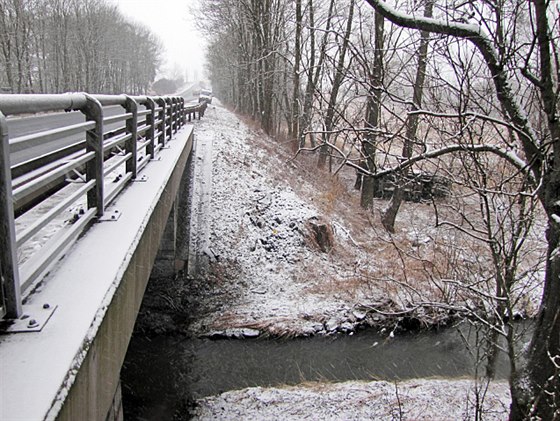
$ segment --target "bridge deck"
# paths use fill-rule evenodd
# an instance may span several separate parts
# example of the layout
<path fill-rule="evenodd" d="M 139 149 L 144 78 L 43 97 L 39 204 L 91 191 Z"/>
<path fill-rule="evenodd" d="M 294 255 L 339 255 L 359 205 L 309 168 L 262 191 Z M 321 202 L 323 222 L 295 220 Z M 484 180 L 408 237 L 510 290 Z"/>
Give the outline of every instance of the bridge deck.
<path fill-rule="evenodd" d="M 161 151 L 161 161 L 148 165 L 142 173 L 148 180 L 131 184 L 112 206 L 121 214 L 119 220 L 95 223 L 69 251 L 65 257 L 43 281 L 36 292 L 31 295 L 28 304 L 40 308 L 46 303 L 57 308 L 41 332 L 0 335 L 0 391 L 0 419 L 11 420 L 21 419 L 32 420 L 62 418 L 73 419 L 100 419 L 105 417 L 96 406 L 95 399 L 112 399 L 118 385 L 113 381 L 94 376 L 82 376 L 83 369 L 105 371 L 118 370 L 123 360 L 137 312 L 165 226 L 166 219 L 175 197 L 192 145 L 192 126 L 186 126 L 177 133 L 168 148 Z M 85 409 L 79 405 L 61 406 L 69 394 L 82 394 L 82 399 L 91 400 Z M 114 332 L 115 326 L 123 331 Z"/>

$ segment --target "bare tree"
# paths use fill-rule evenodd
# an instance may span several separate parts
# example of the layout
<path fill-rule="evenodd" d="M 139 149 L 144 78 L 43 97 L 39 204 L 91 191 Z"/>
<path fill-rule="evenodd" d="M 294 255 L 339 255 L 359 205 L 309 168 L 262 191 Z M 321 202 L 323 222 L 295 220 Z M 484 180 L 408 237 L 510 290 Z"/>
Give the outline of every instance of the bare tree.
<path fill-rule="evenodd" d="M 366 113 L 366 133 L 365 138 L 362 142 L 362 153 L 364 158 L 361 165 L 369 174 L 376 173 L 377 163 L 376 165 L 377 131 L 379 130 L 381 118 L 381 104 L 383 89 L 384 59 L 383 60 L 384 48 L 384 16 L 376 12 L 374 25 L 375 29 L 375 44 L 373 65 L 371 71 L 368 75 L 369 83 L 369 88 Z M 361 187 L 361 198 L 360 203 L 362 208 L 367 209 L 372 209 L 376 180 L 367 174 L 363 179 Z"/>
<path fill-rule="evenodd" d="M 288 130 L 288 136 L 291 138 L 299 135 L 299 131 L 300 97 L 300 70 L 302 55 L 302 27 L 303 23 L 302 0 L 295 0 L 296 3 L 295 8 L 295 18 L 296 30 L 295 29 L 294 51 L 293 82 L 292 104 L 291 121 Z"/>
<path fill-rule="evenodd" d="M 0 79 L 3 88 L 7 88 L 12 92 L 34 92 L 57 93 L 72 90 L 82 90 L 105 93 L 145 93 L 153 81 L 160 62 L 160 43 L 151 32 L 137 24 L 132 24 L 123 17 L 116 7 L 105 0 L 4 0 L 0 4 Z"/>
<path fill-rule="evenodd" d="M 558 81 L 554 74 L 558 71 L 556 44 L 551 37 L 555 27 L 549 19 L 558 19 L 558 15 L 553 13 L 549 3 L 544 0 L 535 0 L 531 3 L 514 2 L 515 22 L 519 22 L 522 12 L 526 15 L 532 32 L 529 44 L 519 46 L 516 53 L 508 55 L 503 40 L 505 36 L 503 16 L 508 5 L 503 2 L 463 3 L 468 10 L 465 16 L 479 16 L 479 23 L 459 23 L 455 17 L 434 19 L 402 14 L 380 0 L 366 0 L 369 4 L 391 21 L 401 26 L 468 40 L 478 50 L 492 79 L 496 96 L 501 105 L 506 120 L 502 123 L 512 130 L 517 141 L 515 146 L 524 154 L 525 162 L 512 151 L 496 148 L 495 152 L 529 174 L 537 188 L 536 193 L 548 219 L 547 241 L 548 245 L 544 288 L 539 316 L 525 365 L 511 382 L 512 402 L 510 418 L 514 420 L 536 417 L 543 419 L 558 419 L 560 414 L 560 256 L 557 251 L 560 244 L 560 127 L 557 99 Z M 512 85 L 516 83 L 516 69 L 522 69 L 522 74 L 539 93 L 539 113 L 544 116 L 542 125 L 535 128 L 534 123 L 527 116 Z M 412 157 L 397 167 L 403 169 L 413 162 L 418 162 L 418 157 Z M 472 145 L 471 151 L 478 149 Z M 453 148 L 447 148 L 446 154 Z"/>
<path fill-rule="evenodd" d="M 421 108 L 427 65 L 429 37 L 430 33 L 426 31 L 421 31 L 420 43 L 417 54 L 418 58 L 416 74 L 413 89 L 413 94 L 411 110 L 415 111 Z M 390 232 L 394 232 L 395 219 L 402 202 L 404 193 L 402 184 L 406 182 L 401 176 L 399 181 L 396 185 L 393 195 L 389 204 L 382 214 L 381 219 L 384 227 Z M 408 115 L 406 123 L 406 132 L 403 147 L 402 155 L 403 159 L 411 158 L 413 151 L 413 146 L 416 142 L 416 137 L 419 124 L 419 115 L 412 113 Z M 424 17 L 431 18 L 433 14 L 434 0 L 427 0 L 424 9 Z M 410 179 L 410 172 L 407 171 L 404 175 L 409 175 Z"/>
<path fill-rule="evenodd" d="M 350 36 L 352 29 L 352 24 L 354 13 L 355 0 L 350 0 L 348 16 L 346 22 L 346 27 L 342 37 L 337 63 L 335 68 L 325 117 L 322 144 L 320 151 L 318 163 L 319 168 L 324 168 L 329 151 L 329 143 L 334 124 L 334 120 L 337 101 L 340 88 L 344 78 L 346 66 L 346 54 L 350 40 Z"/>
<path fill-rule="evenodd" d="M 305 147 L 305 132 L 309 131 L 312 118 L 313 99 L 323 73 L 329 34 L 331 29 L 335 0 L 330 0 L 320 45 L 318 46 L 319 54 L 316 58 L 316 35 L 317 31 L 316 27 L 315 10 L 315 6 L 313 0 L 309 0 L 308 4 L 309 22 L 309 44 L 307 72 L 307 79 L 300 124 L 299 125 L 299 148 Z"/>

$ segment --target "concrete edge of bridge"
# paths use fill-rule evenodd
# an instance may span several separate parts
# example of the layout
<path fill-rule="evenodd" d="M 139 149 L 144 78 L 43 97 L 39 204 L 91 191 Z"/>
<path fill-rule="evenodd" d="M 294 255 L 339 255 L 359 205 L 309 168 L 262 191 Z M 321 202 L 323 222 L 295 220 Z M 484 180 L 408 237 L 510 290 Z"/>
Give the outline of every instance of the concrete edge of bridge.
<path fill-rule="evenodd" d="M 169 144 L 170 148 L 161 151 L 161 160 L 148 165 L 143 172 L 147 181 L 130 185 L 117 199 L 113 205 L 121 215 L 116 221 L 95 223 L 87 232 L 67 253 L 63 259 L 41 283 L 28 302 L 38 305 L 56 306 L 56 310 L 42 331 L 17 335 L 7 335 L 0 337 L 1 384 L 0 419 L 53 419 L 68 420 L 83 419 L 94 420 L 119 419 L 120 371 L 144 292 L 171 212 L 174 206 L 192 148 L 193 126 L 185 126 Z"/>

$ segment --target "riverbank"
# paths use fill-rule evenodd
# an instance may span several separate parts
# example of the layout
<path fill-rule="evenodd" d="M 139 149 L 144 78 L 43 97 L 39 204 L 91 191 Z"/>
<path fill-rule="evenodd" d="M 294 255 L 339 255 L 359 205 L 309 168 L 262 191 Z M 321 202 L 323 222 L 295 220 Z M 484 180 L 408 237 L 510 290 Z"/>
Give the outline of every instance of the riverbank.
<path fill-rule="evenodd" d="M 310 383 L 293 387 L 271 388 L 249 388 L 238 391 L 225 392 L 219 395 L 198 400 L 190 415 L 196 420 L 248 420 L 252 419 L 269 420 L 277 419 L 306 420 L 449 420 L 483 419 L 487 421 L 507 420 L 509 409 L 509 394 L 507 382 L 493 382 L 489 384 L 478 384 L 469 380 L 456 380 L 452 381 L 433 379 L 391 383 L 382 381 L 374 382 Z"/>
<path fill-rule="evenodd" d="M 404 202 L 397 219 L 397 233 L 389 234 L 382 227 L 376 215 L 388 202 L 380 200 L 375 202 L 374 215 L 361 209 L 358 194 L 353 190 L 354 172 L 344 169 L 335 178 L 326 171 L 316 170 L 313 156 L 295 156 L 289 148 L 271 139 L 219 105 L 212 105 L 196 128 L 197 143 L 205 146 L 204 154 L 211 157 L 211 174 L 206 182 L 193 187 L 193 200 L 204 196 L 209 203 L 207 210 L 198 216 L 190 243 L 197 245 L 197 271 L 193 274 L 183 273 L 173 280 L 167 293 L 163 283 L 157 287 L 155 308 L 163 306 L 162 318 L 169 318 L 169 311 L 176 311 L 180 323 L 167 328 L 192 335 L 213 337 L 302 336 L 349 333 L 363 327 L 375 327 L 389 334 L 448 325 L 473 309 L 485 311 L 485 303 L 473 291 L 456 280 L 459 272 L 472 273 L 474 265 L 491 264 L 482 258 L 484 250 L 465 235 L 448 227 L 435 228 L 435 216 L 431 204 Z M 520 317 L 533 316 L 536 310 L 540 292 L 538 274 L 533 274 L 520 292 L 517 310 Z M 476 287 L 492 294 L 492 286 L 488 284 Z M 538 247 L 541 238 L 537 229 L 533 240 Z M 165 330 L 165 323 L 156 322 L 158 331 Z M 446 208 L 442 204 L 439 217 L 445 216 Z M 195 165 L 202 159 L 197 155 Z"/>
<path fill-rule="evenodd" d="M 473 419 L 477 406 L 483 419 L 505 419 L 510 401 L 506 381 L 509 366 L 505 358 L 499 358 L 494 367 L 498 381 L 488 384 L 470 380 L 485 367 L 477 364 L 473 348 L 466 347 L 465 340 L 472 344 L 477 334 L 466 323 L 460 329 L 451 328 L 436 332 L 409 333 L 387 338 L 369 329 L 350 335 L 318 336 L 303 338 L 279 339 L 224 339 L 218 340 L 161 335 L 150 338 L 133 337 L 131 348 L 137 351 L 127 357 L 122 375 L 126 418 L 152 420 L 167 419 L 176 421 L 190 419 L 281 419 L 400 419 L 418 419 L 419 412 L 431 419 Z"/>
<path fill-rule="evenodd" d="M 197 125 L 196 138 L 205 148 L 205 157 L 194 156 L 194 162 L 211 157 L 211 171 L 199 185 L 192 186 L 193 200 L 205 196 L 207 209 L 197 215 L 197 228 L 191 235 L 191 243 L 204 246 L 197 249 L 195 274 L 182 273 L 173 279 L 161 279 L 150 283 L 136 329 L 146 335 L 169 335 L 200 338 L 264 338 L 351 335 L 363 328 L 372 328 L 385 338 L 398 340 L 401 333 L 448 326 L 461 319 L 467 311 L 484 308 L 484 302 L 455 281 L 460 267 L 470 274 L 477 265 L 486 264 L 482 247 L 450 228 L 435 228 L 435 215 L 430 204 L 405 202 L 397 219 L 397 233 L 389 234 L 380 225 L 377 214 L 387 201 L 376 200 L 374 214 L 360 210 L 358 193 L 353 191 L 353 172 L 344 170 L 335 177 L 316 169 L 313 156 L 300 156 L 296 159 L 289 148 L 274 141 L 219 105 L 212 105 Z M 197 400 L 193 416 L 197 419 L 275 419 L 289 415 L 288 419 L 384 419 L 388 417 L 407 419 L 468 419 L 476 408 L 477 384 L 470 380 L 417 380 L 397 383 L 377 382 L 308 383 L 295 387 L 253 388 L 227 392 Z M 510 400 L 506 383 L 497 382 L 488 385 L 484 419 L 506 419 Z M 516 309 L 521 318 L 534 315 L 540 292 L 537 275 L 527 279 Z M 536 229 L 534 241 L 537 250 L 542 239 Z M 176 419 L 187 419 L 187 408 L 177 414 Z M 440 217 L 447 211 L 442 205 Z"/>

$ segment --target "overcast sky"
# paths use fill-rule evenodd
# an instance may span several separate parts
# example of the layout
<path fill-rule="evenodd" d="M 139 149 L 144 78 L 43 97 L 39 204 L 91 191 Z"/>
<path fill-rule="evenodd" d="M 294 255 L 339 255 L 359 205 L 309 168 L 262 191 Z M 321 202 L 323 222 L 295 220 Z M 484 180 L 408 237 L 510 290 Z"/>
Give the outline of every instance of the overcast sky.
<path fill-rule="evenodd" d="M 163 56 L 165 60 L 160 72 L 167 76 L 172 76 L 175 69 L 178 68 L 183 73 L 188 70 L 191 80 L 197 71 L 199 78 L 203 76 L 204 47 L 203 39 L 195 32 L 194 18 L 189 11 L 199 0 L 111 0 L 117 4 L 124 15 L 147 26 L 160 38 L 166 50 Z"/>

